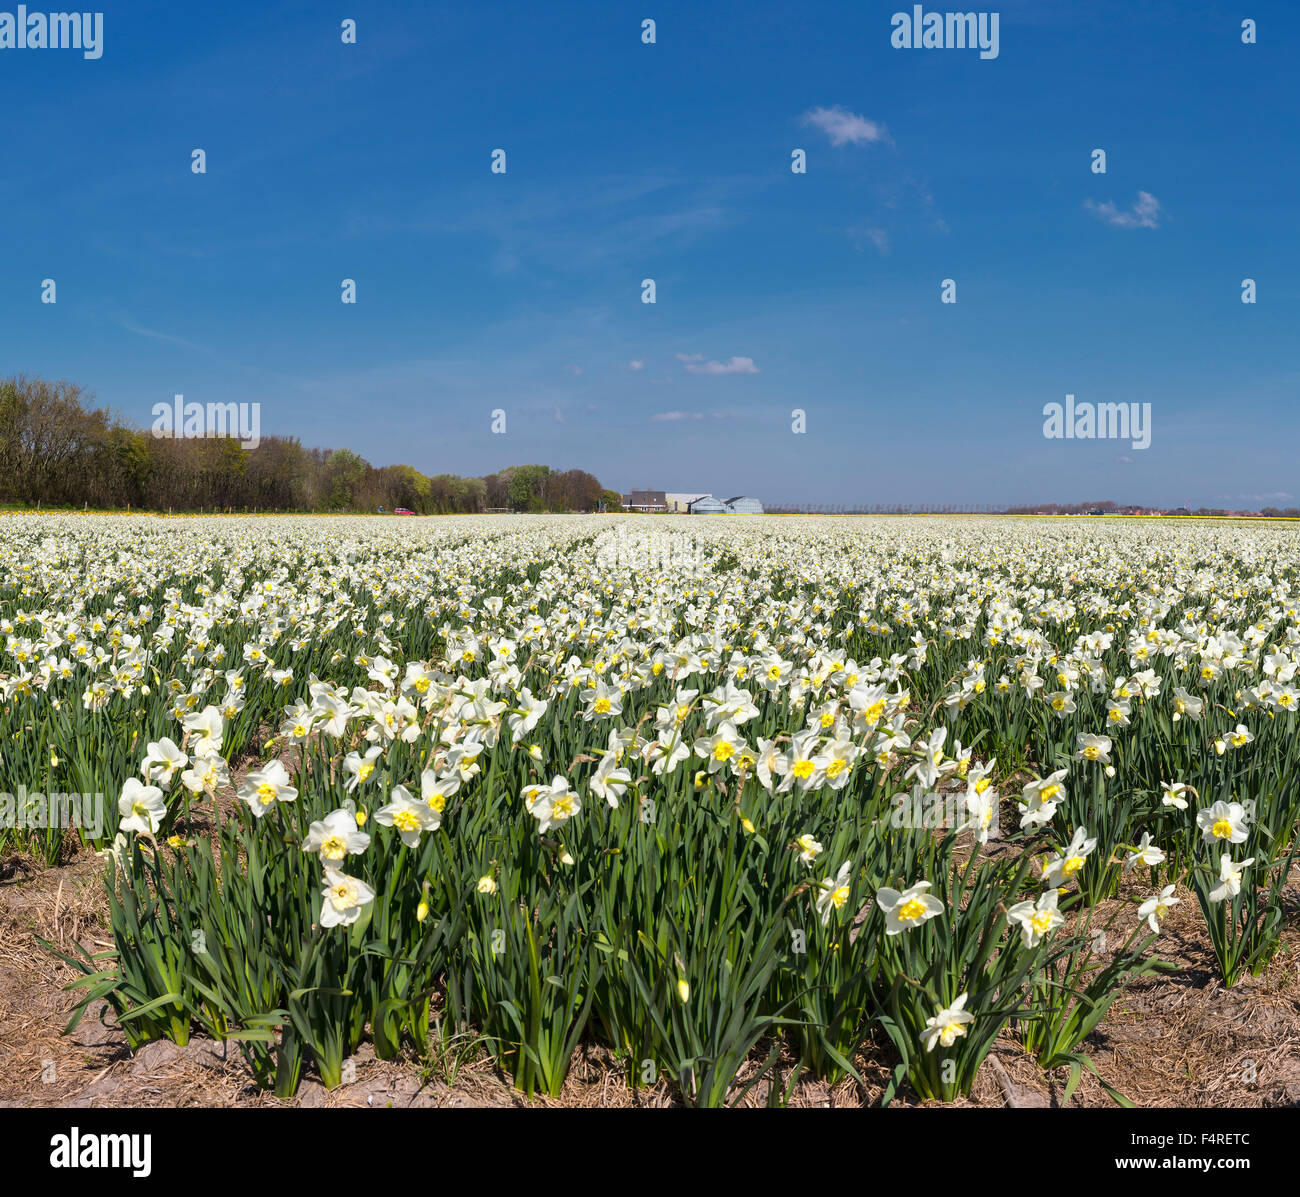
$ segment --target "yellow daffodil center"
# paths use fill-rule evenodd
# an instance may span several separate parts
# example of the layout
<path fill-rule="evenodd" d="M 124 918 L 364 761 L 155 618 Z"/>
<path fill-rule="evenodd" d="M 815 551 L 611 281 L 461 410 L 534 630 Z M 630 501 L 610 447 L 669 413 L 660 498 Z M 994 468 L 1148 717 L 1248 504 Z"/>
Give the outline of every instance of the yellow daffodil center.
<path fill-rule="evenodd" d="M 898 908 L 897 917 L 900 922 L 912 922 L 923 918 L 926 913 L 926 905 L 918 899 L 912 897 Z"/>
<path fill-rule="evenodd" d="M 345 881 L 337 884 L 330 889 L 329 900 L 336 911 L 344 911 L 357 904 L 356 899 L 358 892 L 351 881 Z"/>

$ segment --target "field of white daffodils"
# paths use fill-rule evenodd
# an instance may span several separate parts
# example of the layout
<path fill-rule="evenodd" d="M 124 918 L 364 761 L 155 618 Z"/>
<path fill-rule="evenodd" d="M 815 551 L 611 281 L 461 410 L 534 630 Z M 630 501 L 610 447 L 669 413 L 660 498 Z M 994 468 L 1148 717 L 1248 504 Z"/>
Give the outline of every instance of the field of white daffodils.
<path fill-rule="evenodd" d="M 233 1043 L 255 1083 L 287 1099 L 308 1076 L 333 1089 L 363 1043 L 381 1060 L 420 1057 L 450 1037 L 472 1034 L 523 1094 L 559 1095 L 576 1052 L 599 1044 L 631 1087 L 666 1083 L 685 1105 L 720 1106 L 763 1079 L 774 1103 L 803 1075 L 834 1084 L 859 1075 L 866 1043 L 888 1065 L 882 1101 L 962 1098 L 994 1046 L 1010 1043 L 1040 1070 L 1129 1099 L 1086 1050 L 1126 991 L 1161 974 L 1165 921 L 1197 919 L 1221 998 L 1287 964 L 1300 778 L 1300 535 L 1291 524 L 1108 520 L 542 517 L 177 519 L 12 515 L 0 518 L 0 787 L 8 793 L 0 852 L 57 864 L 100 852 L 107 910 L 104 951 L 49 945 L 79 971 L 76 1017 L 108 1008 L 130 1045 L 205 1037 Z"/>

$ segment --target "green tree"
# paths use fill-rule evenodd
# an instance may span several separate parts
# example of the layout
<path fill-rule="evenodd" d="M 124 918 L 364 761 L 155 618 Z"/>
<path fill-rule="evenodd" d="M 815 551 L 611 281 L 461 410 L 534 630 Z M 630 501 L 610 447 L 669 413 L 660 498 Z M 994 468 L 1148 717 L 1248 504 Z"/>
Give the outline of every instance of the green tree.
<path fill-rule="evenodd" d="M 517 512 L 535 512 L 543 510 L 545 497 L 544 488 L 545 481 L 553 475 L 549 467 L 542 465 L 525 465 L 513 468 L 508 488 L 510 505 Z"/>
<path fill-rule="evenodd" d="M 325 503 L 332 510 L 342 510 L 351 508 L 369 469 L 368 463 L 356 453 L 347 449 L 337 449 L 329 453 L 325 463 Z"/>

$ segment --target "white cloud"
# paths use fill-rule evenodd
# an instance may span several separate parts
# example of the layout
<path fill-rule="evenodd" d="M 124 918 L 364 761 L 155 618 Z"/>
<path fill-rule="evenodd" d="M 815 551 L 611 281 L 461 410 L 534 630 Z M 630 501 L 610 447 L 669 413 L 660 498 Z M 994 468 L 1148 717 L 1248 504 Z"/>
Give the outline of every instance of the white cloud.
<path fill-rule="evenodd" d="M 573 364 L 567 364 L 563 368 L 575 376 L 579 376 L 584 373 L 584 369 L 580 366 Z"/>
<path fill-rule="evenodd" d="M 1137 200 L 1130 211 L 1120 211 L 1112 201 L 1099 204 L 1090 199 L 1085 201 L 1085 208 L 1109 225 L 1122 228 L 1158 228 L 1160 219 L 1164 211 L 1159 201 L 1149 192 L 1139 191 Z"/>
<path fill-rule="evenodd" d="M 702 363 L 690 362 L 683 367 L 689 373 L 707 375 L 748 374 L 756 374 L 760 372 L 754 363 L 752 358 L 732 356 L 727 363 L 710 360 Z"/>
<path fill-rule="evenodd" d="M 884 126 L 837 105 L 830 108 L 814 108 L 804 115 L 803 124 L 814 126 L 826 134 L 834 147 L 848 144 L 865 145 L 880 142 L 893 144 Z"/>
<path fill-rule="evenodd" d="M 703 414 L 680 411 L 666 411 L 652 414 L 650 418 L 652 422 L 668 422 L 686 420 L 700 420 L 704 418 Z"/>
<path fill-rule="evenodd" d="M 687 362 L 703 361 L 704 355 L 699 353 L 693 354 L 688 354 L 678 353 L 674 356 L 680 361 Z"/>
<path fill-rule="evenodd" d="M 628 363 L 627 368 L 632 371 L 640 371 L 645 369 L 645 363 L 643 360 L 635 359 Z"/>

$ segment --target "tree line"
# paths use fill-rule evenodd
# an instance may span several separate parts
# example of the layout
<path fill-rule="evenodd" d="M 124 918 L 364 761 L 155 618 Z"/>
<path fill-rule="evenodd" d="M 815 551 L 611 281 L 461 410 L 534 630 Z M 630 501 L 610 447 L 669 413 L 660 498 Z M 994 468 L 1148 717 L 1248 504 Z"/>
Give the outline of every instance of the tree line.
<path fill-rule="evenodd" d="M 91 407 L 91 395 L 76 384 L 19 376 L 0 380 L 0 501 L 35 505 L 160 510 L 369 511 L 405 508 L 419 514 L 471 513 L 497 509 L 521 512 L 594 511 L 611 496 L 593 475 L 581 470 L 556 471 L 545 465 L 516 465 L 482 477 L 422 473 L 411 465 L 374 466 L 350 449 L 305 448 L 296 437 L 264 436 L 255 448 L 246 448 L 236 437 L 157 437 L 122 420 L 106 409 Z"/>

